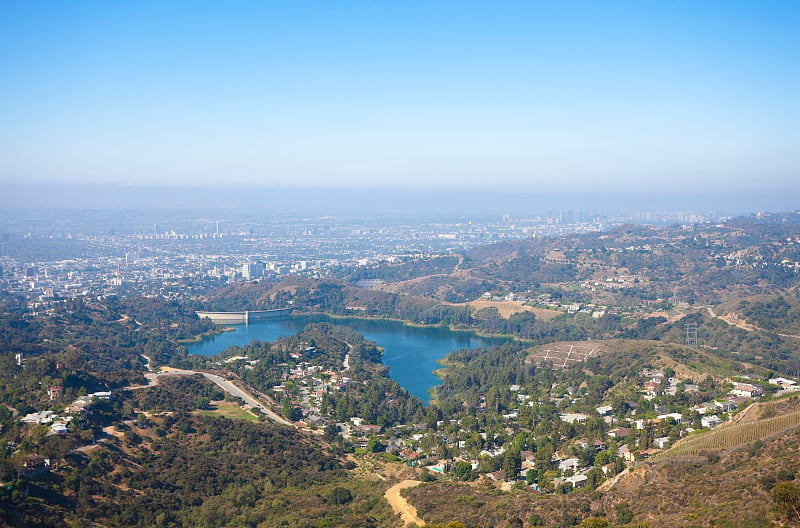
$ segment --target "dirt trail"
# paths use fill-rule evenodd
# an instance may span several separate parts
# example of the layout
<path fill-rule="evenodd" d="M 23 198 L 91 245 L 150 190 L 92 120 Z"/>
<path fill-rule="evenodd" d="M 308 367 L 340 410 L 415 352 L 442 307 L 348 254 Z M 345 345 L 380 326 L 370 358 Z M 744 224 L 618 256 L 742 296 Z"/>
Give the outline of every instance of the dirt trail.
<path fill-rule="evenodd" d="M 732 326 L 737 327 L 748 332 L 753 332 L 757 331 L 769 333 L 774 333 L 781 337 L 800 339 L 800 335 L 794 334 L 789 334 L 781 333 L 759 327 L 755 325 L 746 322 L 736 314 L 732 313 L 717 316 L 717 318 Z"/>
<path fill-rule="evenodd" d="M 422 481 L 410 480 L 404 480 L 388 489 L 384 496 L 395 512 L 400 515 L 404 526 L 410 523 L 414 523 L 419 526 L 424 526 L 425 523 L 417 514 L 416 508 L 413 506 L 400 494 L 401 490 L 419 485 Z"/>

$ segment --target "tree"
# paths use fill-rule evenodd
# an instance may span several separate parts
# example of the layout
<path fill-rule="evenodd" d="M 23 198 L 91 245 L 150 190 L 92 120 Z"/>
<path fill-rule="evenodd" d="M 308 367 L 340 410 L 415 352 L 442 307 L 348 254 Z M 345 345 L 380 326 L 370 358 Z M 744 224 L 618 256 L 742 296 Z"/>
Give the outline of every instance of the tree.
<path fill-rule="evenodd" d="M 800 487 L 791 482 L 781 482 L 773 487 L 771 491 L 771 497 L 781 510 L 789 519 L 797 521 L 800 520 Z"/>
<path fill-rule="evenodd" d="M 331 492 L 330 499 L 331 502 L 338 505 L 342 505 L 351 502 L 353 498 L 351 492 L 346 488 L 341 487 L 337 487 Z"/>
<path fill-rule="evenodd" d="M 467 462 L 462 461 L 455 464 L 452 470 L 457 480 L 462 481 L 469 481 L 474 479 L 474 475 L 471 464 Z"/>
<path fill-rule="evenodd" d="M 325 426 L 323 430 L 323 437 L 326 441 L 331 442 L 335 439 L 338 433 L 338 427 L 332 423 Z"/>
<path fill-rule="evenodd" d="M 616 516 L 615 520 L 617 524 L 628 524 L 633 520 L 634 514 L 627 502 L 622 502 L 614 505 L 614 509 Z"/>
<path fill-rule="evenodd" d="M 376 453 L 384 450 L 385 446 L 375 437 L 370 437 L 368 441 L 366 448 L 367 452 Z"/>
<path fill-rule="evenodd" d="M 205 410 L 210 408 L 210 399 L 204 396 L 197 396 L 195 404 L 198 409 Z"/>
<path fill-rule="evenodd" d="M 594 467 L 590 471 L 586 473 L 588 480 L 588 484 L 590 489 L 594 489 L 601 483 L 604 478 L 604 474 L 600 468 Z"/>
<path fill-rule="evenodd" d="M 285 398 L 282 403 L 282 414 L 287 420 L 291 421 L 295 421 L 299 420 L 302 415 L 302 411 L 300 409 L 293 406 L 288 398 Z"/>
<path fill-rule="evenodd" d="M 514 448 L 505 452 L 503 462 L 503 467 L 507 480 L 515 480 L 521 468 L 521 458 L 519 449 Z"/>

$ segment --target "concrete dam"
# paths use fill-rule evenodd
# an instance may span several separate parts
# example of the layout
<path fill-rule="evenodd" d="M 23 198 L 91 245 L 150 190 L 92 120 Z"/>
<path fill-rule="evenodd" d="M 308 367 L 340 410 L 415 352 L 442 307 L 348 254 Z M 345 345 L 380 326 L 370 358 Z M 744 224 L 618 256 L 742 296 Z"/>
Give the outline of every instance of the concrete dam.
<path fill-rule="evenodd" d="M 197 317 L 210 319 L 217 324 L 248 324 L 251 322 L 268 319 L 288 317 L 293 308 L 285 308 L 281 309 L 277 309 L 257 311 L 225 312 L 196 311 Z"/>

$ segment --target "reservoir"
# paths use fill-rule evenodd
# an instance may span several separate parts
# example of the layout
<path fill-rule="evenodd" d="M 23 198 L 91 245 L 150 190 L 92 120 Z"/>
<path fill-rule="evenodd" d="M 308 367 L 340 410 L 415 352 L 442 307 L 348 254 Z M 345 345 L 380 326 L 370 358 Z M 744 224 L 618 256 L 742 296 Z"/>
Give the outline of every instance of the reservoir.
<path fill-rule="evenodd" d="M 293 335 L 311 322 L 326 322 L 350 327 L 368 339 L 377 343 L 383 350 L 383 362 L 389 369 L 390 376 L 401 384 L 404 388 L 427 404 L 431 398 L 427 391 L 440 383 L 433 371 L 441 366 L 436 362 L 451 352 L 463 348 L 489 347 L 508 341 L 501 338 L 484 338 L 470 332 L 455 332 L 445 328 L 407 326 L 395 321 L 351 319 L 335 319 L 320 315 L 310 316 L 299 316 L 283 319 L 271 319 L 245 325 L 233 325 L 234 331 L 222 333 L 188 346 L 188 353 L 214 356 L 232 345 L 243 346 L 255 340 L 272 342 L 282 337 Z"/>

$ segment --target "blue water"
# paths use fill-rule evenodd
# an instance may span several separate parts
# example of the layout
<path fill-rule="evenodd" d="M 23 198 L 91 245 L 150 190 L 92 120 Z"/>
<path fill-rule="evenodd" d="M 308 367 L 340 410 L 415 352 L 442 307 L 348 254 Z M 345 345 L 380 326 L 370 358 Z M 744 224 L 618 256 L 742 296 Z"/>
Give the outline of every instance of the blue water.
<path fill-rule="evenodd" d="M 214 336 L 188 347 L 188 353 L 214 356 L 232 345 L 242 346 L 254 340 L 271 341 L 298 333 L 307 323 L 323 321 L 350 327 L 368 339 L 375 342 L 384 349 L 383 362 L 389 369 L 390 376 L 401 384 L 408 391 L 426 403 L 430 400 L 429 390 L 439 384 L 439 378 L 432 373 L 441 366 L 436 363 L 450 352 L 463 348 L 486 347 L 503 343 L 504 339 L 484 338 L 468 332 L 454 332 L 445 328 L 413 327 L 390 321 L 353 319 L 333 319 L 322 316 L 305 316 L 262 321 L 246 325 L 234 325 L 235 330 Z"/>

